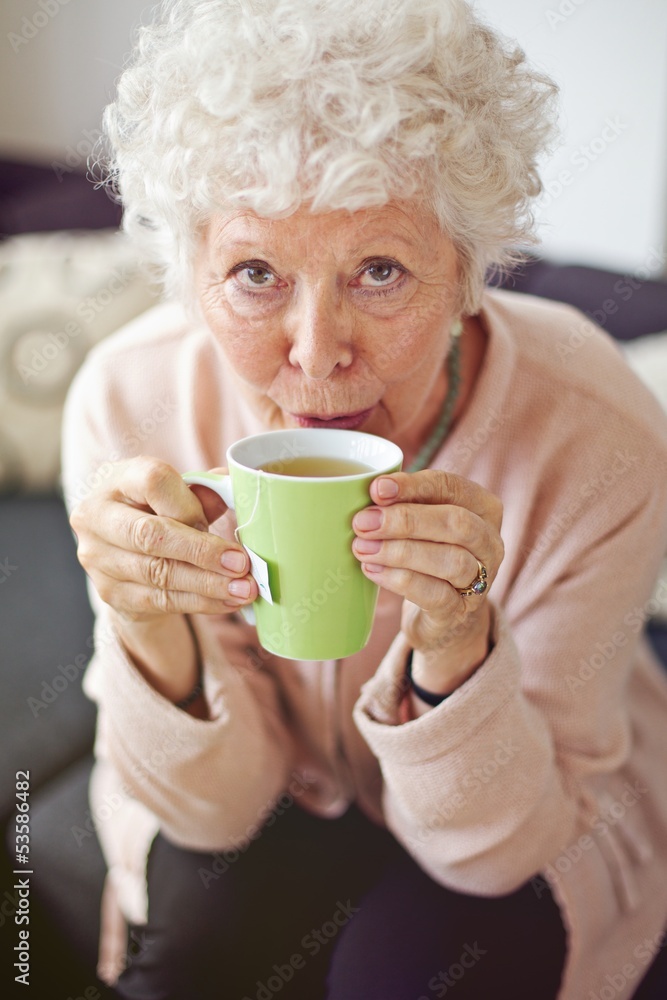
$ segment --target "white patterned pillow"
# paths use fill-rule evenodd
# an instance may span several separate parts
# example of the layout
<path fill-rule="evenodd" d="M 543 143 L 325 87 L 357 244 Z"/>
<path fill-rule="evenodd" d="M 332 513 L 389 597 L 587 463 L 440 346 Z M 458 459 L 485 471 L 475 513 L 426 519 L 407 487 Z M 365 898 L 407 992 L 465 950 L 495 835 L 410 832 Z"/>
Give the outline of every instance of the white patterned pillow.
<path fill-rule="evenodd" d="M 63 404 L 71 380 L 89 350 L 98 341 L 155 303 L 155 298 L 134 254 L 122 234 L 115 230 L 20 235 L 0 243 L 0 493 L 21 490 L 41 492 L 57 489 L 59 471 L 60 427 Z"/>
<path fill-rule="evenodd" d="M 661 403 L 667 413 L 667 331 L 664 332 L 648 335 L 624 342 L 620 345 L 628 363 L 633 370 L 651 390 Z"/>
<path fill-rule="evenodd" d="M 642 337 L 622 344 L 622 349 L 628 363 L 633 370 L 652 391 L 667 413 L 667 331 Z M 667 624 L 667 556 L 663 564 L 653 597 L 647 609 L 647 614 L 654 619 Z"/>

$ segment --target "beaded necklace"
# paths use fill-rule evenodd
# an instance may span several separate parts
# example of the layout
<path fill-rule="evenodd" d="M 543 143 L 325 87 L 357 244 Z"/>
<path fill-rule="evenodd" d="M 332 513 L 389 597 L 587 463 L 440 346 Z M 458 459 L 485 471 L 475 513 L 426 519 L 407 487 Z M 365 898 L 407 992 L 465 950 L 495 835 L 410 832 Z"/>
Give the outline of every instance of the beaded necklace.
<path fill-rule="evenodd" d="M 460 337 L 464 326 L 459 319 L 454 325 L 451 332 L 452 342 L 447 358 L 448 388 L 441 413 L 437 424 L 427 441 L 419 451 L 415 458 L 405 471 L 411 473 L 428 468 L 431 461 L 439 449 L 445 438 L 451 424 L 454 408 L 459 395 L 461 379 L 460 364 Z"/>

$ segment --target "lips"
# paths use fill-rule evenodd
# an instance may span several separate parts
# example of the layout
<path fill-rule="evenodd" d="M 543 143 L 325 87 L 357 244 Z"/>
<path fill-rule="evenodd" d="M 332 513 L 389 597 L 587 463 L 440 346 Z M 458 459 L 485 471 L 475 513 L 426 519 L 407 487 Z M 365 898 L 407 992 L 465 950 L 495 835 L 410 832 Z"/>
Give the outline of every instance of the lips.
<path fill-rule="evenodd" d="M 299 427 L 316 428 L 358 429 L 368 418 L 376 407 L 374 406 L 368 409 L 349 414 L 341 414 L 328 416 L 311 414 L 290 414 Z"/>

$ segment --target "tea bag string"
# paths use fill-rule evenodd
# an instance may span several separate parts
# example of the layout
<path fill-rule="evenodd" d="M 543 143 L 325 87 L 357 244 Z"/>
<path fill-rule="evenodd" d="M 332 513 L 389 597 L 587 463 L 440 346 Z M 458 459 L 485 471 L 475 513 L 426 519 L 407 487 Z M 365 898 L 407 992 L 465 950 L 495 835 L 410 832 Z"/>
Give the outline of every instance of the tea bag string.
<path fill-rule="evenodd" d="M 263 478 L 260 471 L 260 473 L 256 478 L 256 493 L 253 507 L 247 520 L 243 523 L 237 526 L 234 530 L 234 535 L 235 539 L 239 545 L 243 546 L 243 543 L 240 537 L 240 531 L 252 523 L 258 507 L 260 494 L 262 486 Z"/>

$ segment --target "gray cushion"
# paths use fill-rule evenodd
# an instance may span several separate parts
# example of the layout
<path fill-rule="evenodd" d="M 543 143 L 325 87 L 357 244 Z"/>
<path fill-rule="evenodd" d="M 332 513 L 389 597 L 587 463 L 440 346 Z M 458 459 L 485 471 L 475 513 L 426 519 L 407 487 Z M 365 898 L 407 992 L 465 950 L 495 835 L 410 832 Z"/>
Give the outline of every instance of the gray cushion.
<path fill-rule="evenodd" d="M 91 755 L 69 767 L 31 799 L 31 860 L 34 873 L 31 886 L 36 897 L 51 917 L 64 938 L 72 944 L 79 956 L 92 970 L 96 966 L 100 924 L 99 918 L 101 894 L 105 875 L 105 864 L 91 819 L 88 797 L 88 784 L 92 763 Z"/>
<path fill-rule="evenodd" d="M 0 728 L 3 752 L 0 756 L 0 819 L 6 820 L 13 807 L 15 770 L 30 770 L 32 792 L 90 750 L 93 740 L 95 709 L 81 691 L 81 676 L 91 654 L 93 618 L 85 588 L 85 575 L 76 558 L 74 542 L 62 501 L 56 498 L 0 498 L 0 673 L 3 695 L 0 701 Z"/>
<path fill-rule="evenodd" d="M 105 867 L 98 841 L 91 828 L 88 800 L 88 785 L 93 755 L 89 755 L 65 770 L 41 790 L 31 795 L 30 874 L 30 996 L 56 998 L 94 997 L 98 999 L 116 997 L 97 978 L 95 971 L 99 933 L 100 900 L 105 871 Z M 4 857 L 1 864 L 2 884 L 11 887 L 20 876 L 13 876 Z M 15 831 L 11 822 L 4 838 L 11 858 Z"/>

